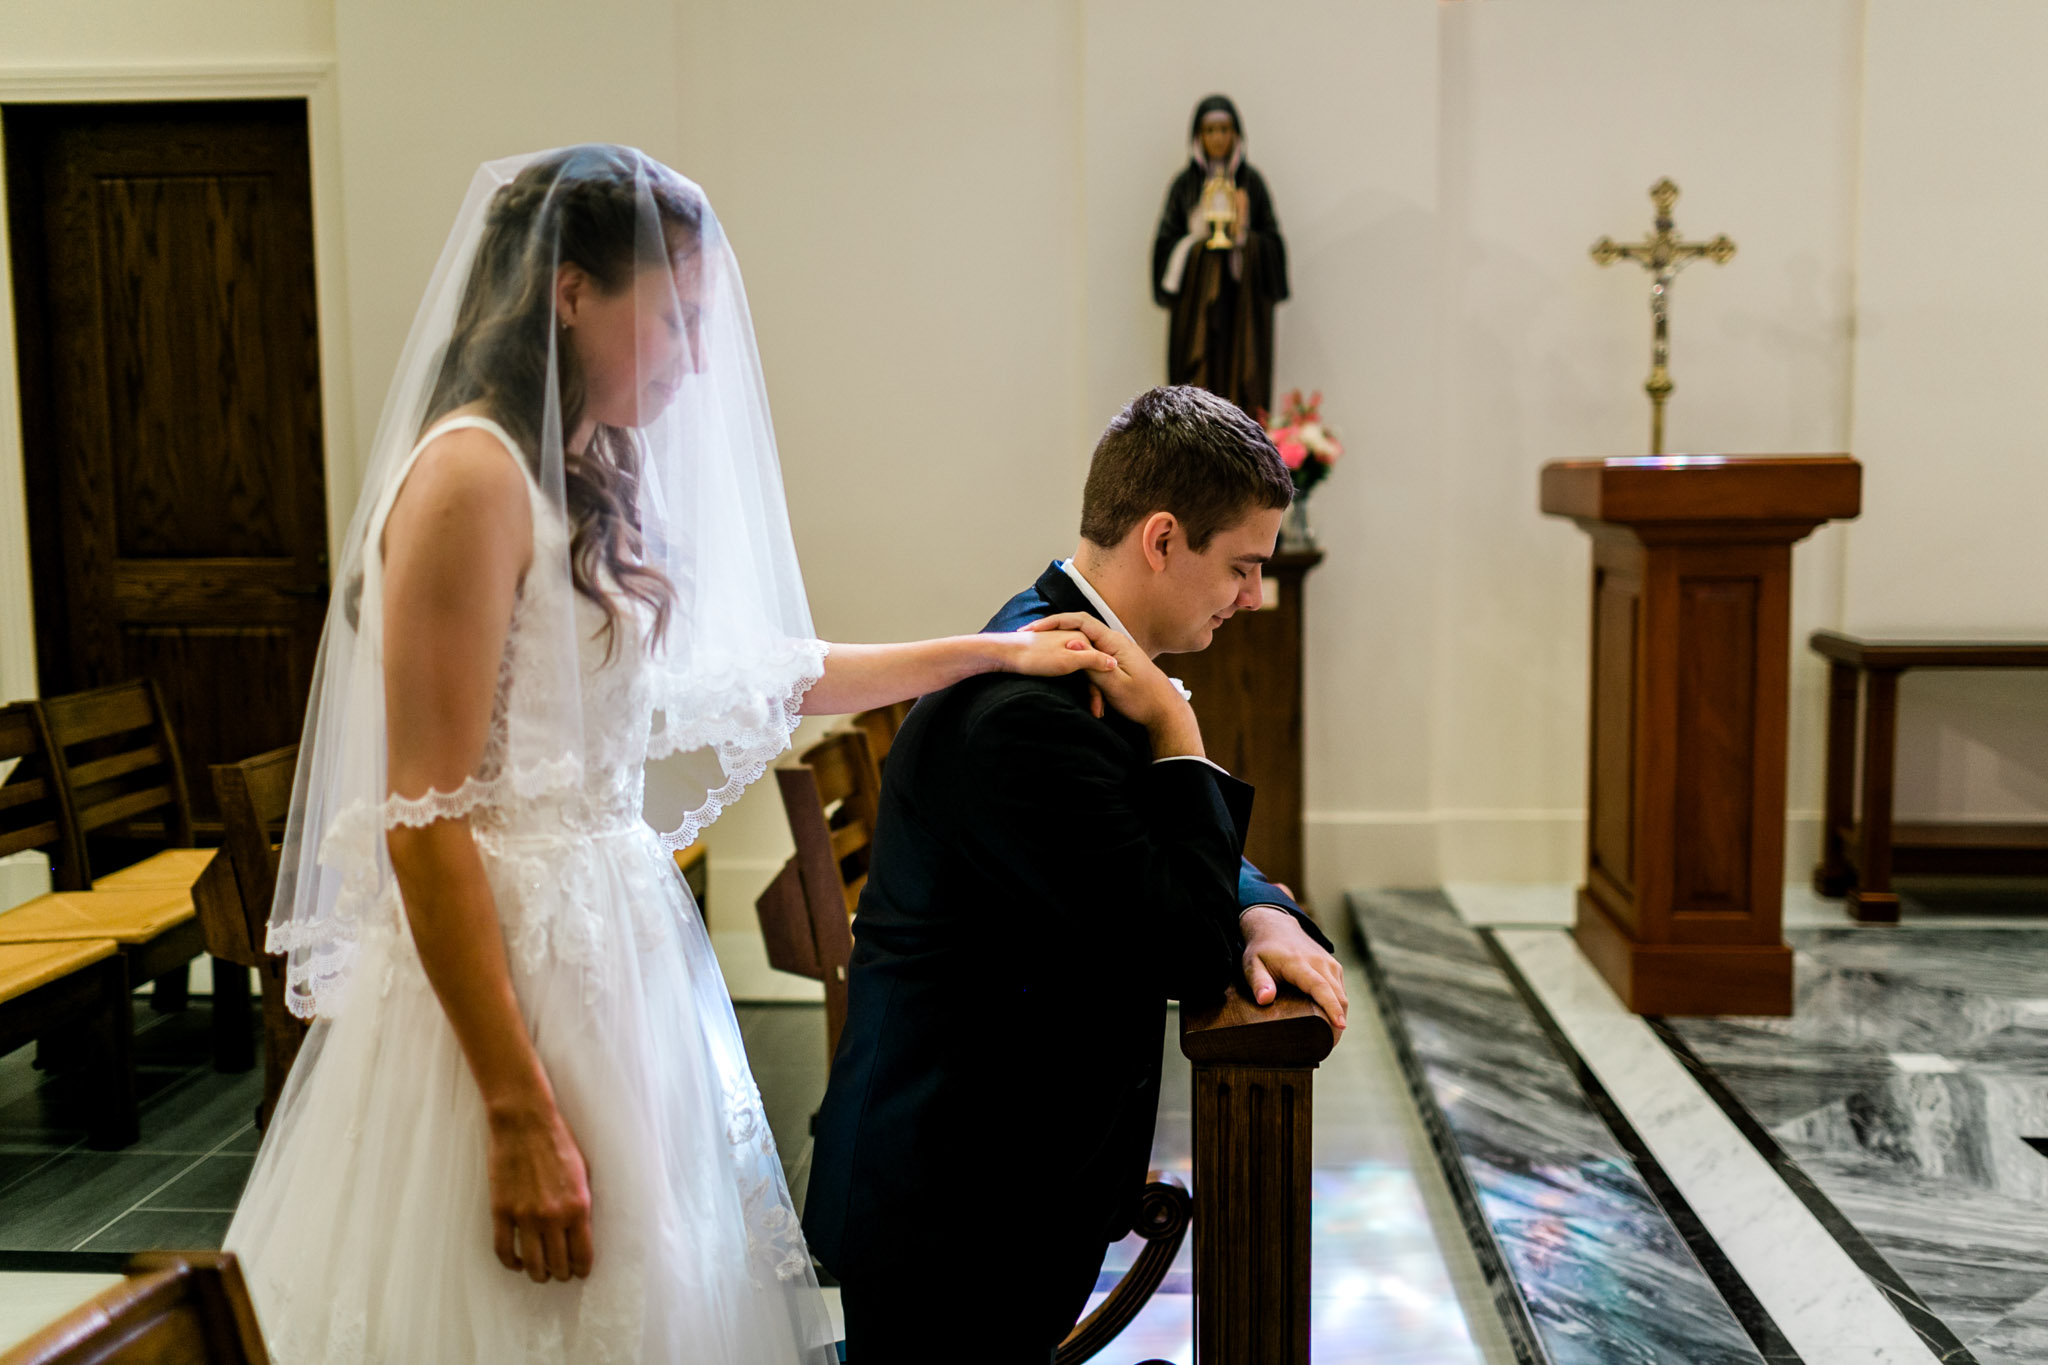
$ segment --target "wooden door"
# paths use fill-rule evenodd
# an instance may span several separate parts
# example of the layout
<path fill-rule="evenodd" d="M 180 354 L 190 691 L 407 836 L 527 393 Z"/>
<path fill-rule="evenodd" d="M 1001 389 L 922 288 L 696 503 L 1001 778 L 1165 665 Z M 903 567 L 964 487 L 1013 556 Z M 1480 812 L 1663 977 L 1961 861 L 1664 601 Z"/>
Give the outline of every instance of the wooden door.
<path fill-rule="evenodd" d="M 203 104 L 7 106 L 4 120 L 40 685 L 46 697 L 145 674 L 161 687 L 190 772 L 297 741 L 325 608 L 327 563 L 306 109 L 302 100 Z M 200 818 L 217 820 L 208 783 L 191 789 Z"/>

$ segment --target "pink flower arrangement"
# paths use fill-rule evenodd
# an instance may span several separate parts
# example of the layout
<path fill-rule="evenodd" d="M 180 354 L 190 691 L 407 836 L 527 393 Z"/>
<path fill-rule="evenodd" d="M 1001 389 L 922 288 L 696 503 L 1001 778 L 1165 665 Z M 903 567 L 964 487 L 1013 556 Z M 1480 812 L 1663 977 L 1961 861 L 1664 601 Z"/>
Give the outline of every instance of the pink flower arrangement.
<path fill-rule="evenodd" d="M 1298 493 L 1305 496 L 1326 474 L 1343 453 L 1343 448 L 1334 431 L 1325 426 L 1320 419 L 1321 392 L 1316 390 L 1305 398 L 1297 388 L 1286 395 L 1277 425 L 1260 413 L 1260 419 L 1292 476 Z"/>

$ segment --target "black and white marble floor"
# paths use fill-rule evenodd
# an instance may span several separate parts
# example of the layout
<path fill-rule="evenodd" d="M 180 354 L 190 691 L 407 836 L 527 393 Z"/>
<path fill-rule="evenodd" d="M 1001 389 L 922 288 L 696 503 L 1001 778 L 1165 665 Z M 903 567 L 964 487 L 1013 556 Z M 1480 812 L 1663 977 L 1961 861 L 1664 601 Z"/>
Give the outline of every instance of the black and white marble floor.
<path fill-rule="evenodd" d="M 1438 893 L 1359 893 L 1350 898 L 1355 925 L 1372 952 L 1375 989 L 1447 1161 L 1472 1203 L 1474 1240 L 1514 1282 L 1502 1305 L 1525 1318 L 1518 1354 L 1531 1361 L 1944 1361 L 2007 1365 L 2048 1360 L 2048 923 L 2043 900 L 1924 907 L 1901 928 L 1854 927 L 1808 912 L 1787 935 L 1797 954 L 1798 1008 L 1792 1019 L 1640 1019 L 1626 1012 L 1555 921 L 1513 928 L 1505 892 L 1461 914 Z M 1556 1210 L 1563 1229 L 1541 1229 L 1522 1209 Z M 1667 1328 L 1712 1322 L 1722 1337 Z M 1730 1321 L 1748 1340 L 1724 1340 Z"/>
<path fill-rule="evenodd" d="M 1982 1365 L 2048 1361 L 2048 1130 L 2048 929 L 1917 929 L 1901 934 L 1844 928 L 1794 931 L 1798 1002 L 1792 1019 L 1673 1019 L 1668 1025 L 1678 1042 L 1704 1063 L 1774 1143 Z"/>
<path fill-rule="evenodd" d="M 1524 1359 L 1558 1362 L 1659 1361 L 1758 1362 L 1777 1341 L 1768 1320 L 1753 1312 L 1747 1329 L 1649 1185 L 1487 943 L 1435 892 L 1353 893 L 1351 908 L 1369 953 L 1372 984 L 1464 1207 L 1469 1232 L 1493 1280 L 1495 1299 Z"/>

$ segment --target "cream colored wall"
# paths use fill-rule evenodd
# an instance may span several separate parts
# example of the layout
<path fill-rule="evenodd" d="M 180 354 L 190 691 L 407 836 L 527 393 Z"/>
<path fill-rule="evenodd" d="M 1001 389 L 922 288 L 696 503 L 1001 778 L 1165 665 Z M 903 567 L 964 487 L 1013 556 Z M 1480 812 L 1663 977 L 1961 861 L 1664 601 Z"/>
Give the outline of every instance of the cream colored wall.
<path fill-rule="evenodd" d="M 1695 265 L 1673 290 L 1673 396 L 1666 445 L 1676 451 L 1800 452 L 1846 449 L 1859 7 L 1850 0 L 1789 6 L 1754 0 L 1717 6 L 1711 25 L 1669 0 L 1579 0 L 1569 5 L 1453 5 L 1441 9 L 1441 362 L 1436 378 L 1440 472 L 1432 625 L 1436 631 L 1432 778 L 1438 840 L 1392 874 L 1406 880 L 1569 879 L 1582 867 L 1588 543 L 1572 525 L 1535 514 L 1537 472 L 1546 461 L 1647 451 L 1648 281 L 1637 267 L 1596 268 L 1586 250 L 1598 235 L 1637 239 L 1649 230 L 1648 186 L 1666 174 L 1682 186 L 1677 224 L 1693 237 L 1729 232 L 1741 249 L 1729 266 Z M 1832 617 L 1838 577 L 1836 533 L 1825 533 L 1796 552 L 1795 636 Z M 1797 662 L 1791 805 L 1817 807 L 1816 669 Z M 1366 847 L 1348 859 L 1335 847 L 1315 876 L 1327 886 L 1371 878 Z"/>
<path fill-rule="evenodd" d="M 1593 267 L 1588 243 L 1647 229 L 1647 185 L 1665 173 L 1681 182 L 1680 227 L 1741 242 L 1733 264 L 1691 270 L 1676 287 L 1674 447 L 1727 450 L 1856 450 L 1870 464 L 1870 516 L 1800 549 L 1797 628 L 1926 619 L 2043 625 L 2039 508 L 2044 467 L 2023 400 L 2047 333 L 2048 282 L 2024 251 L 1946 260 L 1955 239 L 2011 248 L 2041 207 L 2038 97 L 2022 64 L 2043 23 L 2026 4 L 1971 0 L 1932 17 L 1893 0 L 1729 1 L 1706 24 L 1677 0 L 1279 2 L 1257 8 L 1147 0 L 826 6 L 791 0 L 607 0 L 573 9 L 523 0 L 477 14 L 395 0 L 147 7 L 16 0 L 0 70 L 331 61 L 333 98 L 316 119 L 333 496 L 341 519 L 410 316 L 470 173 L 483 158 L 590 137 L 637 142 L 703 182 L 732 234 L 749 286 L 815 618 L 828 637 L 884 639 L 969 629 L 1071 542 L 1091 439 L 1122 400 L 1159 376 L 1165 321 L 1146 290 L 1150 232 L 1196 97 L 1218 88 L 1237 97 L 1288 234 L 1295 296 L 1279 313 L 1279 385 L 1321 387 L 1353 453 L 1312 505 L 1331 555 L 1310 583 L 1309 750 L 1311 889 L 1327 901 L 1346 884 L 1572 876 L 1583 791 L 1586 543 L 1535 512 L 1535 471 L 1545 459 L 1637 451 L 1643 441 L 1647 287 L 1639 271 Z M 2040 695 L 2016 685 L 1957 697 L 1946 727 L 1906 737 L 1936 775 L 1931 805 L 1986 810 L 2042 801 L 2043 763 L 2020 743 Z M 718 924 L 733 926 L 788 847 L 774 790 L 761 787 L 711 831 Z M 0 682 L 20 673 L 26 608 L 12 411 L 0 414 L 0 570 Z M 1817 806 L 1819 676 L 1797 649 L 1792 807 Z"/>
<path fill-rule="evenodd" d="M 2018 0 L 1973 0 L 1936 9 L 1897 0 L 1872 0 L 1863 107 L 1864 140 L 1854 414 L 1857 451 L 1867 465 L 1865 514 L 1850 536 L 1844 619 L 1854 628 L 1906 632 L 1937 628 L 2039 632 L 2048 622 L 2048 436 L 2035 402 L 2048 368 L 2048 261 L 2033 245 L 2048 210 L 2048 95 L 2036 58 L 2048 45 L 2048 9 Z M 1909 674 L 1901 686 L 1900 812 L 1992 817 L 2048 813 L 2048 694 L 2039 675 Z"/>

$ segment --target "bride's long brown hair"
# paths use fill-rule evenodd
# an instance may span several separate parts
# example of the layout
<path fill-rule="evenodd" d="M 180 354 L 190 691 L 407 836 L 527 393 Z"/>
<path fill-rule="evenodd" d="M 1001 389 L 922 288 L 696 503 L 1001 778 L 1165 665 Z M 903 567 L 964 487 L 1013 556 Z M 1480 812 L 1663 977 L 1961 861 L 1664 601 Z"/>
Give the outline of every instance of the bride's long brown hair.
<path fill-rule="evenodd" d="M 567 436 L 579 426 L 587 396 L 585 380 L 571 345 L 552 344 L 558 267 L 574 263 L 608 294 L 629 286 L 638 268 L 676 266 L 699 248 L 703 209 L 683 189 L 626 148 L 593 144 L 555 153 L 534 162 L 495 194 L 427 409 L 423 432 L 455 409 L 478 403 L 513 436 L 530 468 L 539 458 L 549 350 L 555 355 L 573 586 L 604 611 L 608 658 L 616 644 L 620 609 L 604 582 L 653 612 L 649 643 L 658 642 L 668 623 L 675 591 L 665 574 L 643 562 L 643 538 L 637 509 L 643 456 L 633 431 L 600 423 L 583 453 L 567 450 Z M 642 233 L 640 215 L 648 202 L 660 220 L 660 234 Z"/>

